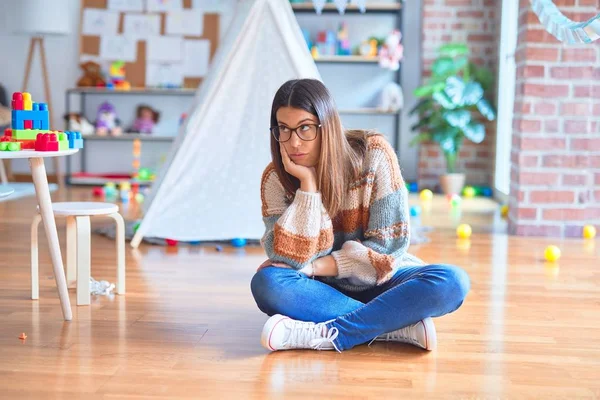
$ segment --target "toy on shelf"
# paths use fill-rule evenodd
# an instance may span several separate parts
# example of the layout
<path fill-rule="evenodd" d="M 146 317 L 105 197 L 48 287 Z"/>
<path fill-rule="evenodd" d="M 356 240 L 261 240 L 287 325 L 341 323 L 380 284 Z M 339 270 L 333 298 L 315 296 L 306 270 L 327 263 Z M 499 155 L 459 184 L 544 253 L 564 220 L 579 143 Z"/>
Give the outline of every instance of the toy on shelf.
<path fill-rule="evenodd" d="M 69 113 L 64 116 L 65 123 L 69 131 L 80 131 L 82 136 L 93 135 L 95 130 L 95 128 L 82 114 L 78 113 Z"/>
<path fill-rule="evenodd" d="M 350 43 L 348 37 L 348 27 L 346 22 L 342 22 L 338 31 L 337 36 L 337 55 L 343 56 L 347 56 L 351 55 L 351 50 Z"/>
<path fill-rule="evenodd" d="M 0 138 L 0 151 L 20 151 L 24 150 L 47 151 L 54 151 L 83 148 L 83 141 L 80 132 L 70 131 L 63 132 L 49 129 L 49 115 L 48 108 L 46 103 L 36 103 L 32 101 L 30 93 L 24 92 L 14 92 L 12 97 L 11 108 L 11 128 L 5 129 L 4 136 Z"/>
<path fill-rule="evenodd" d="M 389 69 L 393 71 L 399 70 L 399 64 L 403 57 L 403 46 L 401 43 L 402 35 L 399 30 L 395 29 L 385 40 L 379 51 L 379 65 L 383 68 Z"/>
<path fill-rule="evenodd" d="M 98 109 L 96 123 L 95 123 L 97 135 L 101 136 L 105 136 L 110 133 L 113 136 L 120 136 L 122 133 L 122 129 L 120 126 L 120 121 L 118 118 L 115 108 L 111 103 L 107 102 L 103 102 Z"/>
<path fill-rule="evenodd" d="M 124 90 L 130 90 L 131 86 L 129 82 L 125 80 L 125 62 L 121 61 L 114 61 L 111 65 L 109 71 L 109 81 L 105 86 L 109 89 Z"/>
<path fill-rule="evenodd" d="M 99 64 L 95 62 L 89 61 L 81 64 L 80 63 L 80 67 L 83 71 L 83 75 L 77 82 L 77 87 L 102 87 L 106 86 L 106 82 L 103 77 L 101 72 L 101 68 Z"/>
<path fill-rule="evenodd" d="M 136 113 L 136 118 L 130 130 L 131 133 L 136 133 L 149 134 L 153 133 L 153 129 L 158 122 L 160 117 L 160 113 L 156 110 L 147 105 L 138 105 Z"/>
<path fill-rule="evenodd" d="M 379 108 L 384 111 L 389 112 L 396 112 L 403 108 L 404 104 L 404 99 L 402 89 L 398 84 L 394 82 L 389 82 L 383 89 L 380 96 L 380 101 Z"/>

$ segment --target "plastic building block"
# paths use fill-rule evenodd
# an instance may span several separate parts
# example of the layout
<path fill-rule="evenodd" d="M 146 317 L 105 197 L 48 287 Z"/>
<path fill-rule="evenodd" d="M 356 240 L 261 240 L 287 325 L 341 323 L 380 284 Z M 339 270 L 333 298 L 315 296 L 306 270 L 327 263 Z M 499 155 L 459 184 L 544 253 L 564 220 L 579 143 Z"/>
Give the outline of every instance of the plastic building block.
<path fill-rule="evenodd" d="M 47 133 L 43 134 L 39 133 L 37 137 L 35 143 L 35 151 L 59 151 L 59 144 L 57 140 L 57 134 Z"/>
<path fill-rule="evenodd" d="M 34 110 L 12 110 L 12 128 L 14 129 L 21 130 L 25 129 L 25 121 L 33 121 L 32 129 L 36 129 L 49 130 L 49 115 L 46 103 L 35 103 L 33 109 Z"/>
<path fill-rule="evenodd" d="M 0 151 L 20 151 L 21 149 L 21 144 L 20 142 L 12 141 L 4 141 L 0 142 Z"/>
<path fill-rule="evenodd" d="M 23 141 L 19 141 L 19 142 L 21 145 L 21 150 L 35 150 L 35 140 L 25 140 Z"/>
<path fill-rule="evenodd" d="M 38 134 L 43 133 L 48 133 L 48 130 L 32 129 L 13 129 L 12 131 L 12 135 L 14 139 L 19 140 L 34 140 L 36 139 Z"/>
<path fill-rule="evenodd" d="M 58 132 L 57 135 L 59 146 L 59 150 L 68 150 L 69 148 L 69 141 L 67 137 L 66 133 L 62 132 Z"/>
<path fill-rule="evenodd" d="M 83 148 L 83 141 L 81 133 L 77 131 L 67 131 L 66 133 L 68 138 L 69 144 L 69 148 L 74 149 L 79 149 Z"/>
<path fill-rule="evenodd" d="M 4 137 L 12 137 L 12 129 L 10 128 L 6 128 L 4 132 Z"/>

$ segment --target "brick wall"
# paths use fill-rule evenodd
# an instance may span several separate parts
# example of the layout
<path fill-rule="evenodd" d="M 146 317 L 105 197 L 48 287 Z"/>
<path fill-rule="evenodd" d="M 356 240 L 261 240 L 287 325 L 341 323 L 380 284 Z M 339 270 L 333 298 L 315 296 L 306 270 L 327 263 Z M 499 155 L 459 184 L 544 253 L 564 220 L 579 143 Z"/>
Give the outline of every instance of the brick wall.
<path fill-rule="evenodd" d="M 509 233 L 524 236 L 580 236 L 583 225 L 589 223 L 600 227 L 600 42 L 577 46 L 563 44 L 545 31 L 532 11 L 529 1 L 521 0 L 520 7 L 518 46 L 516 56 L 517 70 L 511 158 L 511 186 L 509 224 Z M 586 20 L 596 12 L 597 0 L 554 0 L 556 4 L 572 19 L 580 21 Z"/>
<path fill-rule="evenodd" d="M 471 48 L 473 60 L 492 69 L 496 73 L 498 60 L 501 8 L 501 0 L 423 0 L 423 64 L 424 74 L 428 75 L 433 61 L 436 57 L 436 52 L 440 45 L 450 42 L 465 42 Z M 487 137 L 483 143 L 475 145 L 467 140 L 459 156 L 458 170 L 466 173 L 468 184 L 491 184 L 494 169 L 495 123 L 490 123 L 487 128 Z M 436 144 L 421 145 L 419 156 L 419 187 L 435 188 L 438 183 L 438 176 L 446 173 L 446 168 L 444 158 Z"/>

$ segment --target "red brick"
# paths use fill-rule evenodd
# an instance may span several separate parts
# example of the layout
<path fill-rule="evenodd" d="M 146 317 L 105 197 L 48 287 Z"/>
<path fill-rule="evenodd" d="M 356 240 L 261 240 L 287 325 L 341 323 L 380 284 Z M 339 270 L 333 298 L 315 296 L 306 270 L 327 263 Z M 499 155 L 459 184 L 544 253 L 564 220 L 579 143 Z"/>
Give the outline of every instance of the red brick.
<path fill-rule="evenodd" d="M 575 191 L 548 191 L 531 191 L 529 194 L 529 201 L 536 204 L 541 203 L 573 203 L 575 200 Z"/>
<path fill-rule="evenodd" d="M 537 209 L 535 208 L 525 208 L 519 207 L 517 210 L 517 218 L 520 219 L 531 220 L 535 220 L 537 217 Z"/>
<path fill-rule="evenodd" d="M 545 68 L 544 66 L 532 65 L 528 65 L 526 66 L 522 66 L 517 69 L 517 76 L 520 77 L 529 78 L 533 78 L 544 77 L 545 72 Z"/>
<path fill-rule="evenodd" d="M 481 158 L 489 159 L 492 155 L 490 151 L 484 150 L 480 150 L 476 152 L 476 157 Z"/>
<path fill-rule="evenodd" d="M 490 34 L 468 34 L 467 36 L 467 40 L 469 43 L 478 42 L 493 42 L 494 40 L 494 36 Z"/>
<path fill-rule="evenodd" d="M 600 86 L 593 86 L 591 89 L 591 96 L 594 98 L 599 98 L 600 100 Z"/>
<path fill-rule="evenodd" d="M 458 11 L 457 13 L 457 17 L 460 18 L 483 18 L 485 14 L 484 11 L 477 11 L 471 10 L 469 11 Z"/>
<path fill-rule="evenodd" d="M 423 18 L 424 20 L 428 20 L 431 18 L 448 18 L 452 17 L 453 13 L 449 11 L 437 10 L 432 10 L 428 9 L 428 10 L 423 11 Z"/>
<path fill-rule="evenodd" d="M 553 2 L 556 6 L 561 7 L 575 6 L 575 0 L 553 0 Z"/>
<path fill-rule="evenodd" d="M 525 31 L 524 36 L 524 40 L 530 43 L 551 43 L 556 40 L 551 34 L 544 29 L 541 28 L 537 29 L 532 28 Z"/>
<path fill-rule="evenodd" d="M 597 52 L 596 48 L 592 47 L 593 48 L 572 48 L 574 49 L 564 48 L 562 49 L 562 53 L 561 60 L 568 62 L 580 62 L 584 63 L 595 62 L 597 57 Z"/>
<path fill-rule="evenodd" d="M 545 167 L 563 167 L 567 168 L 582 167 L 588 167 L 590 163 L 588 155 L 545 155 L 542 159 L 542 165 Z"/>
<path fill-rule="evenodd" d="M 543 172 L 522 172 L 518 174 L 518 183 L 525 185 L 557 185 L 559 180 L 559 173 Z"/>
<path fill-rule="evenodd" d="M 548 98 L 566 97 L 569 93 L 569 85 L 551 85 L 539 84 L 525 83 L 523 86 L 523 94 L 525 95 Z M 600 85 L 599 88 L 599 93 L 600 91 Z"/>
<path fill-rule="evenodd" d="M 581 221 L 586 219 L 586 209 L 564 208 L 557 208 L 555 209 L 547 209 L 543 210 L 542 217 L 543 220 L 552 221 L 575 221 L 573 220 Z"/>
<path fill-rule="evenodd" d="M 567 103 L 563 103 L 561 106 L 561 114 L 569 116 L 590 116 L 591 112 L 591 104 L 587 103 L 577 102 L 571 102 Z"/>
<path fill-rule="evenodd" d="M 562 177 L 562 184 L 565 185 L 576 186 L 581 185 L 585 185 L 587 181 L 587 177 L 588 178 L 586 174 L 564 174 Z"/>
<path fill-rule="evenodd" d="M 593 108 L 593 116 L 597 116 L 596 117 L 600 116 L 600 104 L 595 104 Z"/>
<path fill-rule="evenodd" d="M 589 132 L 588 127 L 588 121 L 586 120 L 566 120 L 564 124 L 564 130 L 566 133 L 573 134 L 584 134 Z"/>
<path fill-rule="evenodd" d="M 589 207 L 591 208 L 586 208 L 585 213 L 586 220 L 599 220 L 600 218 L 600 208 L 598 207 Z"/>
<path fill-rule="evenodd" d="M 570 149 L 572 150 L 595 151 L 600 151 L 600 138 L 571 138 Z"/>
<path fill-rule="evenodd" d="M 591 156 L 590 154 L 589 158 L 589 162 L 591 167 L 596 168 L 600 168 L 600 156 Z"/>
<path fill-rule="evenodd" d="M 578 4 L 579 6 L 598 7 L 598 0 L 578 0 Z"/>
<path fill-rule="evenodd" d="M 515 114 L 528 114 L 530 113 L 532 108 L 532 104 L 528 102 L 521 102 L 515 101 L 514 106 L 514 110 L 513 110 Z"/>
<path fill-rule="evenodd" d="M 445 0 L 445 5 L 450 6 L 472 6 L 473 4 L 472 0 Z"/>
<path fill-rule="evenodd" d="M 559 120 L 548 120 L 544 121 L 544 129 L 545 133 L 555 133 L 559 132 L 560 122 Z"/>
<path fill-rule="evenodd" d="M 541 129 L 541 122 L 542 121 L 538 120 L 514 119 L 514 128 L 519 130 L 520 132 L 529 133 L 539 133 Z"/>
<path fill-rule="evenodd" d="M 574 91 L 574 96 L 577 97 L 590 97 L 591 95 L 591 87 L 589 86 L 575 86 Z"/>
<path fill-rule="evenodd" d="M 585 67 L 581 66 L 575 67 L 552 67 L 550 70 L 550 77 L 557 79 L 568 79 L 570 80 L 575 79 L 591 79 L 594 75 L 594 68 L 589 66 Z"/>
<path fill-rule="evenodd" d="M 555 115 L 557 110 L 557 108 L 556 104 L 551 103 L 547 102 L 540 102 L 542 103 L 538 103 L 534 106 L 535 112 L 535 114 L 544 115 Z"/>
<path fill-rule="evenodd" d="M 552 237 L 556 237 L 560 236 L 561 232 L 561 227 L 557 225 L 535 225 L 519 224 L 513 228 L 514 232 L 517 236 L 533 236 Z"/>
<path fill-rule="evenodd" d="M 595 192 L 594 190 L 594 199 L 598 202 L 600 202 L 600 190 L 596 190 Z"/>
<path fill-rule="evenodd" d="M 595 176 L 595 185 L 600 185 L 600 173 L 596 173 Z"/>
<path fill-rule="evenodd" d="M 521 138 L 520 148 L 523 150 L 547 150 L 566 149 L 566 143 L 565 139 L 561 138 Z"/>
<path fill-rule="evenodd" d="M 537 48 L 529 47 L 525 49 L 525 56 L 527 60 L 536 61 L 559 61 L 559 48 Z"/>
<path fill-rule="evenodd" d="M 440 156 L 440 154 L 439 150 L 435 149 L 428 148 L 426 152 L 427 156 L 427 157 L 436 158 Z"/>

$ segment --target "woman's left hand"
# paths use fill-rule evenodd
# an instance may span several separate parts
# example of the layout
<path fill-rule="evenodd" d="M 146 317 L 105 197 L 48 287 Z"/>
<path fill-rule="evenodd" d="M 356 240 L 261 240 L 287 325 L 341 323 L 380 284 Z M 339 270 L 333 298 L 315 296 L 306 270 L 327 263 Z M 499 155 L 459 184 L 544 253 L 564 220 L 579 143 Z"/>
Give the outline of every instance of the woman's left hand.
<path fill-rule="evenodd" d="M 272 260 L 268 259 L 267 259 L 257 268 L 257 272 L 264 268 L 269 266 L 273 266 L 277 267 L 284 268 L 292 269 L 292 267 L 284 263 L 278 262 L 273 262 Z"/>

